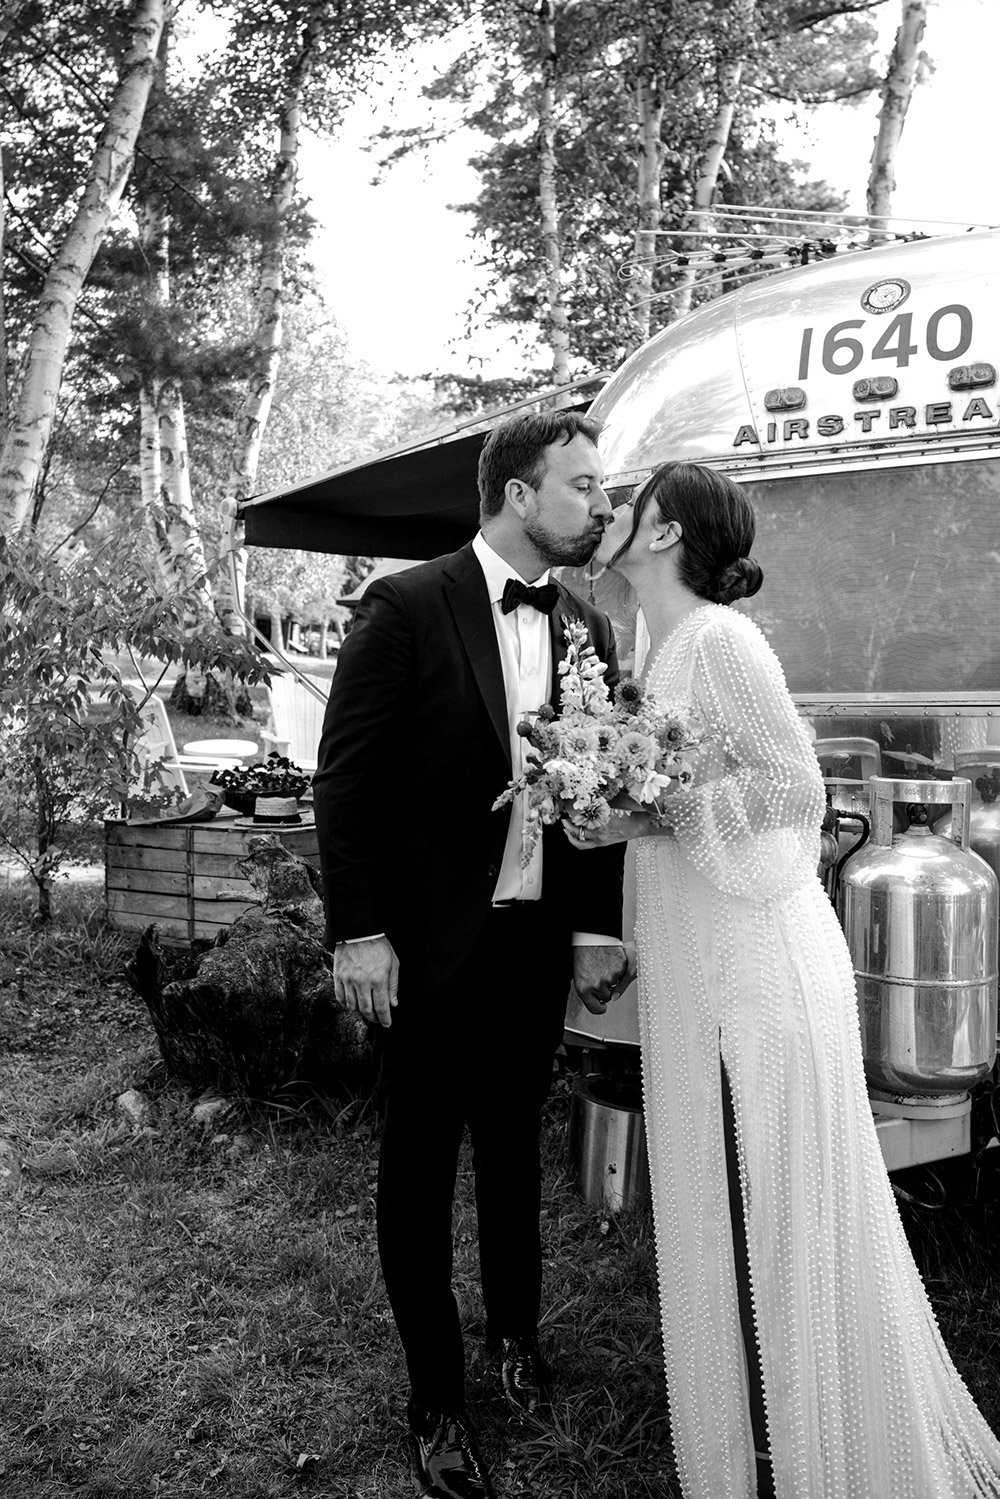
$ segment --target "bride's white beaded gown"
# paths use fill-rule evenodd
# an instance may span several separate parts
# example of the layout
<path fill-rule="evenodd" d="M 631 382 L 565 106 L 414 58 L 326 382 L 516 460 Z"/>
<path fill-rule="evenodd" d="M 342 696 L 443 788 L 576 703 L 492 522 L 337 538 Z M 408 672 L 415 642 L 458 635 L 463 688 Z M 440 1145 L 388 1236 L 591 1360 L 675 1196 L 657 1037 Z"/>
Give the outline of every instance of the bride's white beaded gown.
<path fill-rule="evenodd" d="M 996 1499 L 1000 1494 L 1000 1445 L 976 1407 L 946 1351 L 902 1230 L 876 1136 L 865 1088 L 852 966 L 838 921 L 816 873 L 824 793 L 817 763 L 773 652 L 754 622 L 725 606 L 708 603 L 686 616 L 648 663 L 647 686 L 662 702 L 693 704 L 722 739 L 702 759 L 693 787 L 671 799 L 672 836 L 641 839 L 637 844 L 639 985 L 646 1112 L 671 1427 L 684 1499 L 748 1499 L 757 1492 L 746 1361 L 739 1312 L 722 1117 L 721 1055 L 733 1097 L 750 1276 L 776 1499 Z"/>

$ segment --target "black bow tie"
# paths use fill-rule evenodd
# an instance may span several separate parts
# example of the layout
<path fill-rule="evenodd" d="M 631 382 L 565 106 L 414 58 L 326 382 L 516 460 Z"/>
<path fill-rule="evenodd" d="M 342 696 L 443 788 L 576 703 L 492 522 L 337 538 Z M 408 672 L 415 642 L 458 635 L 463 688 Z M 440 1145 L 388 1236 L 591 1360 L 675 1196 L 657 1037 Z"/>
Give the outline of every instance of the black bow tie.
<path fill-rule="evenodd" d="M 501 600 L 501 610 L 504 615 L 514 611 L 521 603 L 531 606 L 550 616 L 558 602 L 559 594 L 557 586 L 553 583 L 537 586 L 528 585 L 511 576 L 505 583 Z"/>

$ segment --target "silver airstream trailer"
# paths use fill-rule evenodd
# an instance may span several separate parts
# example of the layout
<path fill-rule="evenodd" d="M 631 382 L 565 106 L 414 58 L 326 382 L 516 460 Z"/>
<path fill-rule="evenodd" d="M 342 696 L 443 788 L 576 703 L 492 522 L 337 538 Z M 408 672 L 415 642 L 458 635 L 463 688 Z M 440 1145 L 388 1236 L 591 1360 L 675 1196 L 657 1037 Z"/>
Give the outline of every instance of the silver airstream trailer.
<path fill-rule="evenodd" d="M 989 878 L 979 899 L 978 865 L 965 865 L 960 911 L 913 895 L 912 870 L 955 870 L 956 853 L 1000 867 L 1000 231 L 988 230 L 859 250 L 820 246 L 824 260 L 747 283 L 675 322 L 637 351 L 607 382 L 590 409 L 600 422 L 608 488 L 625 498 L 661 462 L 685 458 L 717 467 L 745 485 L 756 507 L 765 589 L 746 605 L 775 648 L 800 711 L 810 727 L 839 826 L 826 840 L 837 865 L 857 840 L 846 828 L 881 805 L 876 873 L 852 883 L 849 937 L 865 995 L 861 1020 L 872 1101 L 886 1163 L 893 1169 L 963 1153 L 971 1147 L 969 1088 L 992 1069 L 996 1028 L 996 919 Z M 235 554 L 240 524 L 248 545 L 429 557 L 461 545 L 476 530 L 475 467 L 482 436 L 463 427 L 419 439 L 377 460 L 348 464 L 291 489 L 251 498 L 230 516 Z M 638 1077 L 638 1015 L 634 986 L 601 1018 L 570 1002 L 567 1033 L 611 1084 L 581 1117 L 578 1147 L 594 1193 L 615 1207 L 628 1198 L 626 1180 L 642 1183 L 641 1114 L 617 1083 Z M 621 656 L 629 657 L 636 637 L 635 609 L 619 579 L 575 573 L 568 580 L 603 606 L 616 622 Z M 874 940 L 871 915 L 890 908 L 903 911 L 904 931 L 887 944 Z M 968 794 L 912 790 L 962 778 Z M 943 950 L 935 932 L 960 933 L 955 951 Z M 923 827 L 907 829 L 907 806 L 922 809 Z M 575 384 L 547 394 L 571 401 L 583 393 Z M 896 860 L 895 837 L 921 841 Z"/>
<path fill-rule="evenodd" d="M 949 781 L 971 763 L 987 769 L 969 785 L 973 824 L 995 845 L 992 771 L 1000 752 L 1000 232 L 984 231 L 831 255 L 830 260 L 751 283 L 691 313 L 650 340 L 610 379 L 590 410 L 604 425 L 601 440 L 609 490 L 629 491 L 665 460 L 692 460 L 718 468 L 746 486 L 759 516 L 756 554 L 765 572 L 765 589 L 745 606 L 776 649 L 798 707 L 810 726 L 833 806 L 871 812 L 870 779 L 904 786 L 894 836 L 907 837 L 904 804 L 919 806 L 913 784 Z M 982 1013 L 955 1012 L 945 1037 L 939 1015 L 921 1009 L 919 973 L 910 974 L 906 1015 L 862 1015 L 862 1032 L 879 1036 L 873 1046 L 934 1044 L 917 1071 L 866 1055 L 877 1127 L 890 1170 L 969 1150 L 970 1084 L 991 1074 L 996 1032 L 996 909 L 994 893 L 981 966 L 976 992 Z M 602 1018 L 571 1006 L 568 1035 L 585 1047 L 624 1057 L 638 1042 L 635 986 Z M 626 641 L 635 633 L 614 579 L 595 578 L 591 590 L 618 620 Z M 924 1082 L 893 1096 L 884 1078 L 905 1075 Z M 940 831 L 926 815 L 923 835 Z"/>

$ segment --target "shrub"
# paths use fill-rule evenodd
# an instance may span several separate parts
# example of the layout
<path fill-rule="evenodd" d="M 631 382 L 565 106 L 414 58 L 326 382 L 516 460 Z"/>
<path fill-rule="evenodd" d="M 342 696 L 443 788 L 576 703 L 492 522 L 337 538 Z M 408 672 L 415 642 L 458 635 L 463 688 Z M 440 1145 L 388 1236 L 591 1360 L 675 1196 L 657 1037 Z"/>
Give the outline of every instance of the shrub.
<path fill-rule="evenodd" d="M 39 921 L 51 917 L 51 884 L 61 868 L 73 858 L 86 825 L 117 810 L 127 811 L 132 798 L 155 789 L 156 767 L 141 773 L 134 744 L 142 730 L 141 707 L 154 688 L 136 696 L 126 685 L 111 653 L 130 656 L 141 681 L 137 657 L 231 672 L 252 683 L 266 675 L 256 654 L 241 640 L 210 624 L 191 635 L 184 630 L 190 603 L 183 595 L 162 599 L 137 561 L 131 539 L 120 535 L 94 555 L 77 555 L 64 565 L 45 552 L 33 537 L 0 538 L 0 837 L 0 847 L 24 866 L 37 891 Z"/>

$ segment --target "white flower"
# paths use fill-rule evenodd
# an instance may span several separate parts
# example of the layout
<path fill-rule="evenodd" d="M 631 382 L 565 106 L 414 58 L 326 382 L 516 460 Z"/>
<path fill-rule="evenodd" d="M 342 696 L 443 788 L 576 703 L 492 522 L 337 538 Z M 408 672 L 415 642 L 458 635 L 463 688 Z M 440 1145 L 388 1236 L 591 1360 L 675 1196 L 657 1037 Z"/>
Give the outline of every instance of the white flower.
<path fill-rule="evenodd" d="M 670 787 L 672 777 L 650 769 L 641 784 L 633 782 L 634 788 L 631 792 L 640 803 L 647 804 L 654 802 L 661 792 Z"/>
<path fill-rule="evenodd" d="M 574 759 L 596 754 L 599 747 L 598 726 L 586 717 L 572 719 L 560 727 L 560 746 L 563 756 Z"/>
<path fill-rule="evenodd" d="M 547 762 L 546 775 L 553 793 L 566 799 L 573 800 L 587 791 L 590 778 L 587 767 L 566 758 L 557 758 Z"/>
<path fill-rule="evenodd" d="M 557 668 L 561 679 L 560 691 L 563 711 L 584 711 L 598 715 L 610 713 L 611 703 L 607 687 L 603 680 L 607 665 L 599 659 L 590 641 L 586 625 L 580 621 L 569 621 L 566 625 L 567 655 Z"/>
<path fill-rule="evenodd" d="M 657 745 L 649 736 L 634 731 L 630 731 L 623 734 L 619 740 L 615 750 L 615 757 L 618 763 L 629 772 L 653 767 L 656 761 Z"/>
<path fill-rule="evenodd" d="M 611 809 L 605 797 L 597 797 L 589 802 L 580 811 L 579 816 L 571 819 L 579 826 L 589 829 L 595 829 L 605 826 L 611 819 Z"/>
<path fill-rule="evenodd" d="M 538 790 L 532 798 L 532 812 L 542 823 L 549 824 L 557 820 L 557 805 L 553 796 L 547 792 Z"/>

